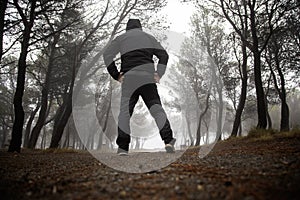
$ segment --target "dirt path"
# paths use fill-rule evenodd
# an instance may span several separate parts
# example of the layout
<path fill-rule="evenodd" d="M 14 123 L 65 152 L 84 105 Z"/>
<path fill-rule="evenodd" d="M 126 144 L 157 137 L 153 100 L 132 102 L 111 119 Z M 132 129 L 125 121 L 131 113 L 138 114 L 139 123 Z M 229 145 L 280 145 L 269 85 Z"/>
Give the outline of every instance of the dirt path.
<path fill-rule="evenodd" d="M 257 141 L 246 139 L 237 139 L 218 143 L 210 154 L 203 159 L 198 158 L 199 148 L 188 149 L 179 160 L 161 170 L 140 174 L 130 174 L 114 170 L 100 163 L 87 152 L 60 152 L 56 153 L 44 151 L 31 151 L 25 150 L 20 154 L 14 154 L 0 151 L 0 199 L 121 199 L 212 199 L 297 199 L 300 195 L 300 137 L 279 137 L 274 139 Z"/>

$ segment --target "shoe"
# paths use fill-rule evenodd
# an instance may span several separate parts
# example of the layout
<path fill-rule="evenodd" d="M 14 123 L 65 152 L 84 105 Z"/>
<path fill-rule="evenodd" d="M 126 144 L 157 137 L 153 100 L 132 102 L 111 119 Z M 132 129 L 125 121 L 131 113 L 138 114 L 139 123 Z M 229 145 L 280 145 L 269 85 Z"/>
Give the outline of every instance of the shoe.
<path fill-rule="evenodd" d="M 169 143 L 165 145 L 165 149 L 167 153 L 175 153 L 175 150 L 174 145 L 176 141 L 176 140 L 174 137 Z"/>
<path fill-rule="evenodd" d="M 128 156 L 128 151 L 124 150 L 125 149 L 118 148 L 117 153 L 119 156 Z"/>

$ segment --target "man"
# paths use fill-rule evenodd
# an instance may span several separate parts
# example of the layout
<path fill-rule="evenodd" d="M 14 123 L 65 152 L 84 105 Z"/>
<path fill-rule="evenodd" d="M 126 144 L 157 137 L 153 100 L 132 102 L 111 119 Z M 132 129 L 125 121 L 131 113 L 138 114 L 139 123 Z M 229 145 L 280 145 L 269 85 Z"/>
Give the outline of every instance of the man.
<path fill-rule="evenodd" d="M 137 19 L 129 19 L 125 33 L 115 38 L 106 48 L 103 54 L 105 64 L 110 75 L 116 80 L 122 83 L 120 113 L 118 119 L 118 136 L 116 142 L 119 148 L 117 153 L 120 155 L 127 155 L 128 153 L 130 140 L 130 117 L 132 116 L 134 108 L 140 95 L 154 118 L 159 129 L 160 135 L 165 144 L 166 153 L 174 153 L 174 144 L 176 140 L 173 136 L 169 121 L 161 105 L 161 101 L 157 89 L 156 83 L 159 83 L 160 79 L 164 74 L 168 60 L 168 55 L 166 51 L 156 39 L 143 31 L 140 21 Z M 119 52 L 121 55 L 121 68 L 118 72 L 114 59 Z M 159 59 L 156 71 L 155 69 L 153 56 L 154 55 Z"/>

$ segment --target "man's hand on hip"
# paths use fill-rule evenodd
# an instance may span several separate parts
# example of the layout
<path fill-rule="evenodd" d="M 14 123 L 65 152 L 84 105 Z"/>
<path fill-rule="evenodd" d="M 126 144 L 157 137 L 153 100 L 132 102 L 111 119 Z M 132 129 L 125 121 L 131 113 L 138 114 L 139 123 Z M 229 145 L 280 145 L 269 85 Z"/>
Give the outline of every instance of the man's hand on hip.
<path fill-rule="evenodd" d="M 123 74 L 125 73 L 121 72 L 120 73 L 118 77 L 118 82 L 122 83 L 124 79 L 124 75 Z"/>
<path fill-rule="evenodd" d="M 155 72 L 154 75 L 154 79 L 156 83 L 160 83 L 160 78 L 159 74 Z"/>

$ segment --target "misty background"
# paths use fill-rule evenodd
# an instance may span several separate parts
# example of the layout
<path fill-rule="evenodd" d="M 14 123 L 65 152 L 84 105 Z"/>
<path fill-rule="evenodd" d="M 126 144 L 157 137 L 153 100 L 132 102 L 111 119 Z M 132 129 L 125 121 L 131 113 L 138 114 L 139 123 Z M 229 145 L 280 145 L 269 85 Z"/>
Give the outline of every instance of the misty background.
<path fill-rule="evenodd" d="M 0 148 L 7 148 L 11 151 L 19 151 L 21 147 L 33 148 L 113 149 L 115 145 L 116 133 L 117 99 L 120 84 L 109 77 L 103 62 L 101 53 L 108 41 L 125 31 L 125 25 L 129 18 L 139 18 L 145 30 L 155 30 L 156 36 L 168 51 L 170 56 L 167 72 L 159 86 L 159 92 L 176 137 L 180 138 L 175 148 L 185 148 L 191 145 L 198 145 L 232 137 L 247 135 L 252 128 L 273 129 L 283 131 L 299 128 L 300 107 L 299 76 L 300 23 L 298 19 L 300 12 L 299 1 L 283 1 L 263 0 L 255 1 L 201 0 L 197 1 L 135 0 L 95 0 L 81 1 L 77 0 L 19 1 L 5 0 L 1 2 L 0 17 L 1 54 L 0 77 Z M 132 121 L 133 129 L 131 149 L 156 148 L 159 142 L 153 135 L 158 135 L 154 122 L 143 104 L 137 103 Z M 138 135 L 147 129 L 146 137 Z M 95 117 L 89 119 L 91 109 Z"/>

